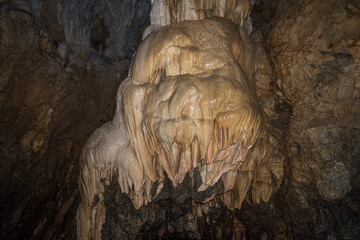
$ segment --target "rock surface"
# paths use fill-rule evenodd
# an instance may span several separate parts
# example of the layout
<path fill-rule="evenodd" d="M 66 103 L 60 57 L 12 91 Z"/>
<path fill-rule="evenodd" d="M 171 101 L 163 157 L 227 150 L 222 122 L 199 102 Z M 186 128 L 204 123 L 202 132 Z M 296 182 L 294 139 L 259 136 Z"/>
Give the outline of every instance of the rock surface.
<path fill-rule="evenodd" d="M 121 83 L 118 90 L 116 112 L 113 119 L 96 130 L 84 146 L 80 160 L 80 171 L 79 182 L 82 199 L 78 213 L 79 239 L 100 239 L 102 226 L 105 220 L 104 187 L 100 178 L 111 178 L 117 171 L 119 184 L 122 192 L 128 194 L 137 209 L 149 203 L 161 192 L 164 179 L 169 178 L 175 188 L 182 183 L 186 175 L 193 179 L 196 168 L 200 173 L 201 181 L 196 190 L 200 193 L 220 182 L 223 188 L 208 195 L 205 201 L 209 203 L 216 195 L 221 194 L 228 209 L 240 208 L 245 197 L 251 187 L 253 202 L 268 201 L 272 193 L 275 173 L 282 172 L 282 164 L 274 165 L 278 160 L 268 135 L 268 128 L 257 100 L 253 75 L 256 63 L 252 45 L 244 32 L 223 18 L 212 18 L 202 20 L 178 22 L 162 28 L 146 37 L 140 45 L 132 63 L 128 78 Z M 153 189 L 157 194 L 150 194 Z M 281 182 L 280 176 L 276 181 Z"/>
<path fill-rule="evenodd" d="M 359 212 L 360 183 L 359 172 L 359 156 L 360 84 L 359 46 L 360 34 L 357 27 L 360 23 L 360 6 L 358 1 L 273 1 L 267 4 L 259 4 L 255 7 L 253 17 L 254 28 L 259 30 L 252 37 L 259 36 L 266 50 L 273 72 L 273 82 L 284 97 L 287 103 L 277 106 L 285 120 L 273 124 L 279 124 L 286 144 L 287 159 L 284 166 L 285 176 L 279 193 L 274 196 L 274 204 L 282 203 L 280 210 L 283 214 L 283 233 L 278 227 L 273 230 L 274 238 L 299 239 L 329 238 L 344 239 L 358 239 L 360 235 L 359 223 L 360 219 Z"/>
<path fill-rule="evenodd" d="M 126 5 L 133 4 L 132 9 L 138 13 L 137 17 L 129 10 L 126 15 L 115 12 L 117 21 L 127 20 L 131 22 L 115 33 L 114 27 L 117 23 L 113 20 L 105 21 L 110 35 L 120 34 L 123 38 L 107 42 L 107 47 L 122 46 L 113 56 L 106 56 L 102 51 L 91 49 L 90 45 L 92 23 L 94 14 L 93 9 L 95 1 L 1 1 L 0 8 L 0 160 L 0 239 L 76 239 L 76 210 L 80 201 L 78 187 L 78 175 L 79 169 L 78 158 L 83 145 L 88 137 L 97 127 L 111 118 L 115 108 L 115 97 L 117 87 L 126 74 L 136 43 L 137 30 L 147 19 L 149 12 L 149 4 L 145 1 L 122 2 Z"/>
<path fill-rule="evenodd" d="M 273 1 L 271 2 L 258 2 L 253 13 L 254 24 L 253 41 L 258 44 L 255 57 L 261 58 L 263 63 L 255 74 L 258 97 L 261 105 L 269 117 L 269 124 L 273 126 L 275 139 L 280 155 L 285 156 L 284 166 L 284 180 L 268 204 L 244 204 L 241 210 L 232 212 L 233 219 L 242 223 L 247 239 L 305 239 L 326 238 L 359 239 L 359 179 L 358 175 L 359 163 L 359 84 L 359 73 L 358 48 L 359 34 L 355 26 L 359 24 L 359 6 L 349 1 L 326 3 L 315 1 L 291 2 Z M 171 193 L 168 198 L 172 201 L 165 203 L 158 200 L 140 209 L 146 222 L 137 222 L 138 230 L 128 231 L 126 225 L 121 225 L 125 213 L 121 210 L 108 212 L 103 231 L 114 232 L 120 236 L 131 238 L 135 233 L 138 238 L 148 235 L 155 239 L 179 236 L 176 231 L 171 230 L 178 218 L 159 214 L 157 221 L 148 216 L 159 203 L 164 210 L 175 201 L 171 196 L 175 192 L 167 190 Z M 186 202 L 174 204 L 171 209 L 181 215 L 181 232 L 186 233 L 188 238 L 197 238 L 206 236 L 201 230 L 203 225 L 198 223 L 199 215 L 211 220 L 227 211 L 223 209 L 212 209 L 208 212 L 198 211 L 196 205 Z M 113 208 L 115 205 L 105 200 L 107 207 Z M 193 229 L 182 228 L 189 225 L 195 225 Z M 212 234 L 211 238 L 225 238 Z M 171 224 L 157 223 L 170 220 Z M 281 161 L 273 164 L 283 165 Z M 137 221 L 130 217 L 126 217 L 132 221 Z M 213 229 L 210 223 L 207 229 Z M 181 211 L 181 206 L 188 210 Z M 191 209 L 193 213 L 186 216 Z M 156 223 L 164 226 L 158 228 Z M 114 208 L 122 209 L 121 205 Z"/>
<path fill-rule="evenodd" d="M 278 176 L 284 175 L 284 181 L 273 187 L 276 191 L 267 203 L 252 204 L 250 192 L 239 211 L 226 210 L 220 197 L 202 207 L 203 196 L 195 196 L 186 180 L 175 189 L 170 182 L 165 182 L 162 194 L 149 205 L 136 210 L 132 206 L 131 200 L 122 193 L 116 182 L 105 187 L 105 204 L 108 209 L 103 230 L 104 239 L 232 239 L 360 239 L 360 149 L 360 90 L 360 38 L 358 29 L 360 24 L 360 5 L 358 1 L 343 0 L 315 1 L 257 0 L 251 15 L 253 26 L 252 40 L 257 45 L 256 56 L 263 60 L 255 75 L 259 103 L 267 115 L 279 156 L 284 156 L 283 172 L 273 172 Z M 115 91 L 124 77 L 143 27 L 150 15 L 149 1 L 100 1 L 17 0 L 0 2 L 0 182 L 0 239 L 76 239 L 76 210 L 80 200 L 77 183 L 79 167 L 78 158 L 83 145 L 94 129 L 112 118 L 115 106 Z M 282 167 L 281 161 L 272 163 Z M 215 190 L 223 186 L 214 185 Z"/>

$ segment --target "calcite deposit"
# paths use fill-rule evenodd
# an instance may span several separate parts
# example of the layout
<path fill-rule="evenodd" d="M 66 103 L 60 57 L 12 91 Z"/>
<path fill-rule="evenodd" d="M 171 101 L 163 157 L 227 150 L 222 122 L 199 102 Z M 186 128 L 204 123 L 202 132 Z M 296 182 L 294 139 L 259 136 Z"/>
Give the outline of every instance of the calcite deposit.
<path fill-rule="evenodd" d="M 214 16 L 224 17 L 236 24 L 243 25 L 243 24 L 255 2 L 256 1 L 244 0 L 181 0 L 177 1 L 165 0 L 153 0 L 151 13 L 150 15 L 152 24 L 163 26 L 178 22 L 185 20 L 197 20 L 207 18 Z"/>
<path fill-rule="evenodd" d="M 356 240 L 360 239 L 360 9 L 360 1 L 346 0 L 250 0 L 108 0 L 104 1 L 17 0 L 0 2 L 0 239 L 61 240 L 98 238 L 107 239 L 339 239 Z M 246 111 L 237 101 L 246 106 L 255 103 L 243 117 L 219 118 L 227 109 L 215 102 L 203 103 L 212 96 L 231 106 L 235 114 Z M 240 122 L 245 126 L 250 123 L 245 116 L 261 120 L 252 124 L 256 136 L 236 131 Z M 186 20 L 204 22 L 206 26 L 199 28 L 192 23 L 183 30 Z M 230 125 L 227 132 L 218 126 Z M 207 19 L 216 16 L 227 20 Z M 211 139 L 206 149 L 205 138 Z M 137 68 L 133 57 L 136 52 Z M 249 136 L 245 141 L 239 136 Z"/>
<path fill-rule="evenodd" d="M 118 90 L 116 115 L 113 120 L 95 131 L 84 147 L 81 162 L 80 187 L 82 199 L 78 214 L 79 238 L 84 239 L 90 236 L 96 239 L 100 238 L 101 227 L 104 222 L 105 208 L 102 201 L 104 189 L 101 178 L 111 177 L 116 171 L 122 192 L 127 193 L 137 209 L 151 201 L 154 195 L 150 193 L 154 183 L 164 180 L 161 176 L 166 175 L 175 187 L 182 182 L 187 173 L 191 175 L 194 168 L 199 168 L 202 183 L 197 191 L 203 191 L 221 180 L 224 187 L 225 202 L 229 208 L 239 208 L 248 190 L 252 185 L 254 201 L 268 200 L 272 192 L 270 169 L 266 163 L 268 150 L 266 125 L 263 114 L 258 105 L 252 76 L 255 70 L 255 60 L 252 45 L 244 32 L 222 18 L 213 18 L 208 20 L 184 21 L 164 27 L 145 38 L 135 55 L 128 78 L 123 81 Z M 159 186 L 157 192 L 162 191 Z"/>

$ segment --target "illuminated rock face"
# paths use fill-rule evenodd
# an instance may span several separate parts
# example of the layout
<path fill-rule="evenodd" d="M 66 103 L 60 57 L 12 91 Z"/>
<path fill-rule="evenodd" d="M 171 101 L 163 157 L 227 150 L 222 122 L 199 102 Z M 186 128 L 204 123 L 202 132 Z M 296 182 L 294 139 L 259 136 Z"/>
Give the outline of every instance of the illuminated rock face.
<path fill-rule="evenodd" d="M 157 181 L 162 182 L 166 172 L 175 187 L 182 182 L 187 173 L 191 175 L 194 168 L 199 168 L 202 184 L 197 191 L 203 191 L 221 180 L 224 187 L 225 204 L 230 208 L 239 208 L 248 190 L 252 187 L 252 197 L 255 202 L 268 200 L 272 192 L 270 171 L 265 161 L 267 136 L 264 120 L 258 106 L 252 79 L 255 66 L 252 47 L 242 30 L 221 18 L 215 18 L 207 20 L 185 21 L 167 26 L 149 35 L 140 46 L 134 58 L 129 76 L 119 87 L 117 98 L 117 110 L 113 120 L 95 131 L 84 147 L 81 161 L 80 186 L 82 201 L 78 213 L 78 233 L 80 239 L 86 239 L 90 236 L 98 240 L 101 236 L 101 228 L 105 218 L 105 209 L 102 202 L 104 187 L 99 180 L 113 175 L 116 170 L 121 190 L 129 195 L 137 209 L 152 200 L 155 196 L 151 194 L 153 183 Z M 158 184 L 157 193 L 161 192 L 161 184 Z"/>
<path fill-rule="evenodd" d="M 136 155 L 143 164 L 146 174 L 152 181 L 156 181 L 159 170 L 159 164 L 163 167 L 175 186 L 181 182 L 187 172 L 192 170 L 202 160 L 202 166 L 207 165 L 209 170 L 204 172 L 203 181 L 205 185 L 212 185 L 226 172 L 233 168 L 255 141 L 262 124 L 262 119 L 257 107 L 256 98 L 247 74 L 253 71 L 250 65 L 243 69 L 239 65 L 240 59 L 247 59 L 251 62 L 251 56 L 242 51 L 240 44 L 243 42 L 239 34 L 233 34 L 232 29 L 223 22 L 204 20 L 203 21 L 185 22 L 167 27 L 153 34 L 142 43 L 134 60 L 129 84 L 124 88 L 124 111 L 129 135 L 133 142 L 137 144 Z"/>
<path fill-rule="evenodd" d="M 175 1 L 167 0 L 152 0 L 151 24 L 163 26 L 178 22 L 185 20 L 197 20 L 217 16 L 223 17 L 230 20 L 236 24 L 242 25 L 247 17 L 250 10 L 255 2 L 254 0 L 250 1 L 251 0 L 179 0 Z"/>

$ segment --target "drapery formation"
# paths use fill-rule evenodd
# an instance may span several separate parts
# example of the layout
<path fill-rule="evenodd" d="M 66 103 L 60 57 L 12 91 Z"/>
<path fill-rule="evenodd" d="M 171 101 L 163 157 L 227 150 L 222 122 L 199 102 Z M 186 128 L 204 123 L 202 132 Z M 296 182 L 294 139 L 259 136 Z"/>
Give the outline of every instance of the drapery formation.
<path fill-rule="evenodd" d="M 156 197 L 161 190 L 161 184 L 157 184 L 157 191 L 151 191 L 155 182 L 161 183 L 166 175 L 176 188 L 188 173 L 191 177 L 195 167 L 200 171 L 202 183 L 197 191 L 204 191 L 219 181 L 222 181 L 225 204 L 231 209 L 240 207 L 248 190 L 252 188 L 252 199 L 256 202 L 268 200 L 272 192 L 271 171 L 268 163 L 269 143 L 264 116 L 258 106 L 253 79 L 256 64 L 252 46 L 244 31 L 223 18 L 214 17 L 206 20 L 185 21 L 154 29 L 143 41 L 134 57 L 128 78 L 123 81 L 118 89 L 117 102 L 117 109 L 113 120 L 96 130 L 85 145 L 81 159 L 80 188 L 82 199 L 78 212 L 78 234 L 80 239 L 91 237 L 97 239 L 101 238 L 101 228 L 105 218 L 105 209 L 103 203 L 104 186 L 100 179 L 111 178 L 116 172 L 121 190 L 131 198 L 137 209 Z"/>

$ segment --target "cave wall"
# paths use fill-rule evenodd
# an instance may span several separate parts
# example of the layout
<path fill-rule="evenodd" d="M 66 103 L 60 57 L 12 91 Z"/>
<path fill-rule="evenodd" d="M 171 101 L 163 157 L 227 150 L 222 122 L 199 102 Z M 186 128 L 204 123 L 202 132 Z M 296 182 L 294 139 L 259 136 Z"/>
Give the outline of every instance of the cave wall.
<path fill-rule="evenodd" d="M 251 36 L 256 48 L 256 57 L 261 58 L 263 63 L 255 74 L 258 98 L 278 141 L 277 148 L 280 155 L 284 156 L 284 180 L 268 203 L 252 204 L 249 195 L 240 210 L 230 211 L 225 209 L 221 198 L 205 203 L 195 197 L 191 185 L 186 183 L 179 186 L 177 190 L 168 185 L 164 195 L 137 211 L 129 203 L 126 197 L 117 186 L 111 185 L 106 188 L 105 203 L 108 209 L 102 235 L 106 239 L 120 238 L 157 239 L 175 238 L 180 239 L 227 239 L 232 238 L 245 239 L 360 239 L 359 220 L 359 124 L 359 32 L 357 27 L 360 23 L 359 4 L 352 1 L 257 1 L 252 13 L 253 31 Z"/>
<path fill-rule="evenodd" d="M 167 183 L 161 196 L 148 206 L 135 210 L 130 201 L 114 183 L 108 186 L 105 193 L 105 203 L 108 209 L 103 232 L 104 239 L 125 238 L 145 238 L 212 239 L 236 238 L 261 239 L 360 239 L 360 179 L 359 175 L 360 117 L 360 31 L 360 5 L 358 1 L 313 1 L 257 0 L 251 15 L 253 31 L 251 37 L 257 48 L 257 56 L 263 59 L 264 65 L 255 77 L 260 102 L 279 138 L 278 150 L 284 157 L 284 180 L 268 203 L 255 204 L 246 200 L 240 210 L 228 211 L 219 197 L 207 205 L 191 200 L 191 189 L 186 181 L 176 189 Z M 0 235 L 0 239 L 76 239 L 75 213 L 80 200 L 77 186 L 79 154 L 86 140 L 94 130 L 113 116 L 116 88 L 125 77 L 132 56 L 149 17 L 150 1 L 81 0 L 73 1 L 34 1 L 0 1 L 0 32 Z"/>
<path fill-rule="evenodd" d="M 278 104 L 279 117 L 286 121 L 271 120 L 275 125 L 279 124 L 284 138 L 287 158 L 284 165 L 285 177 L 281 189 L 274 196 L 274 203 L 283 216 L 283 226 L 274 228 L 274 238 L 297 239 L 329 238 L 334 239 L 356 239 L 360 238 L 359 219 L 359 126 L 359 109 L 360 105 L 359 92 L 359 45 L 360 35 L 358 28 L 360 21 L 360 6 L 358 1 L 273 1 L 265 4 L 258 3 L 252 15 L 255 30 L 253 37 L 261 42 L 265 49 L 272 68 L 272 83 L 283 98 Z"/>
<path fill-rule="evenodd" d="M 256 47 L 256 57 L 261 58 L 263 63 L 255 74 L 258 97 L 279 142 L 277 146 L 279 152 L 284 156 L 284 180 L 268 203 L 253 204 L 248 198 L 240 210 L 228 211 L 224 207 L 220 198 L 205 204 L 194 197 L 192 187 L 180 185 L 182 195 L 170 187 L 164 190 L 167 202 L 161 197 L 137 211 L 127 202 L 126 197 L 117 186 L 110 185 L 106 191 L 106 206 L 110 209 L 107 213 L 103 231 L 104 238 L 148 238 L 153 239 L 164 238 L 225 239 L 234 237 L 252 239 L 356 239 L 360 237 L 359 220 L 359 119 L 359 33 L 357 29 L 359 25 L 359 5 L 352 1 L 335 1 L 331 2 L 319 1 L 257 1 L 252 13 L 253 25 L 252 39 Z M 155 217 L 154 208 L 159 213 Z M 167 211 L 170 204 L 171 212 Z"/>
<path fill-rule="evenodd" d="M 78 157 L 85 141 L 98 126 L 112 118 L 115 107 L 116 90 L 122 79 L 126 77 L 132 55 L 135 51 L 137 31 L 147 21 L 151 5 L 146 1 L 121 1 L 120 6 L 118 1 L 51 1 L 1 1 L 0 6 L 0 130 L 0 239 L 76 239 L 76 210 L 79 203 L 78 180 Z M 98 34 L 99 30 L 108 34 Z M 96 43 L 105 44 L 101 48 Z"/>

